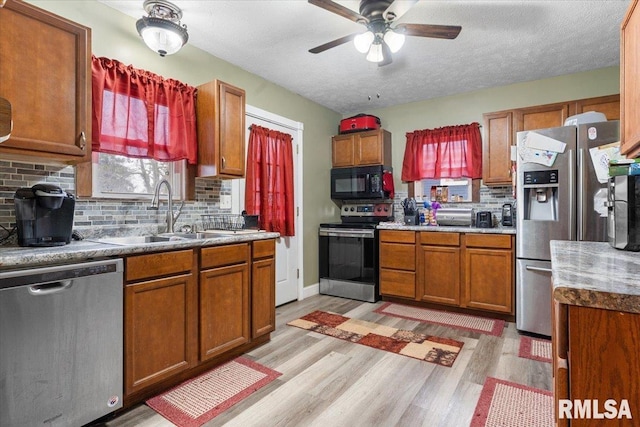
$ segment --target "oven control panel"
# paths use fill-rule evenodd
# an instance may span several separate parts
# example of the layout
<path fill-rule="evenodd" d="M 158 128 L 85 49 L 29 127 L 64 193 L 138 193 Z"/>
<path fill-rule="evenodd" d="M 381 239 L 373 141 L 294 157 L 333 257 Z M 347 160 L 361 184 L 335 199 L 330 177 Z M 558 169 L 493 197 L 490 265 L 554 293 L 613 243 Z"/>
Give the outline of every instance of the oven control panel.
<path fill-rule="evenodd" d="M 341 217 L 389 217 L 393 216 L 393 203 L 354 203 L 352 204 L 343 204 L 341 211 Z"/>

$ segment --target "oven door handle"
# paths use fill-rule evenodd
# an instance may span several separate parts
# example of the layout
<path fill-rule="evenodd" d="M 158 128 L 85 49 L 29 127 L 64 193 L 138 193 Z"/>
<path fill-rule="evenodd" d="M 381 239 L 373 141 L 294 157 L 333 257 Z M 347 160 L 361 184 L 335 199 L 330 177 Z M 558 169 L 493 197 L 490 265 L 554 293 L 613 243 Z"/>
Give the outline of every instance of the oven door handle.
<path fill-rule="evenodd" d="M 319 229 L 319 236 L 338 237 L 346 237 L 365 238 L 369 238 L 373 239 L 375 236 L 374 230 L 357 230 L 341 231 L 337 231 L 333 229 Z"/>

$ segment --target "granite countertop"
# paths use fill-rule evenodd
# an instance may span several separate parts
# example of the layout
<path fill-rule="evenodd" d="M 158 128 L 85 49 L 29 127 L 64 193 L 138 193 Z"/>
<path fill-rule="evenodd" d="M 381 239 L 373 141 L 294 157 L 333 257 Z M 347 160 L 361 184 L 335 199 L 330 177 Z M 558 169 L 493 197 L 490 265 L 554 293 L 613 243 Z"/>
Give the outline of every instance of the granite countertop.
<path fill-rule="evenodd" d="M 409 226 L 399 222 L 381 222 L 377 228 L 381 230 L 398 230 L 415 231 L 438 232 L 448 232 L 471 233 L 502 234 L 516 234 L 516 227 L 504 227 L 500 225 L 492 228 L 481 228 L 470 226 L 431 226 L 421 225 Z"/>
<path fill-rule="evenodd" d="M 273 232 L 250 233 L 200 239 L 186 239 L 130 245 L 124 245 L 95 242 L 90 240 L 74 241 L 64 246 L 44 247 L 21 247 L 16 245 L 0 246 L 0 269 L 7 269 L 29 267 L 54 264 L 62 264 L 70 262 L 81 262 L 90 259 L 120 256 L 178 249 L 184 249 L 205 246 L 210 246 L 277 238 L 281 234 Z"/>
<path fill-rule="evenodd" d="M 592 242 L 558 241 L 553 240 L 551 244 L 551 254 L 553 285 L 553 296 L 556 301 L 565 304 L 627 312 L 640 313 L 640 253 L 619 250 L 612 247 L 607 242 Z"/>

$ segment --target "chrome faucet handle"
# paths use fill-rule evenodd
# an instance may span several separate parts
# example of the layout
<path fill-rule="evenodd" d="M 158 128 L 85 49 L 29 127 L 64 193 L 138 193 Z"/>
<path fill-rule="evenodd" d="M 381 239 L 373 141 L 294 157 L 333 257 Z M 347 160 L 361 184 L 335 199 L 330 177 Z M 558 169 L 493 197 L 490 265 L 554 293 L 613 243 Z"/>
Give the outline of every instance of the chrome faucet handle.
<path fill-rule="evenodd" d="M 183 208 L 184 206 L 184 201 L 182 201 L 179 207 L 177 212 L 175 213 L 176 214 L 172 213 L 173 223 L 175 226 L 175 223 L 180 216 Z"/>

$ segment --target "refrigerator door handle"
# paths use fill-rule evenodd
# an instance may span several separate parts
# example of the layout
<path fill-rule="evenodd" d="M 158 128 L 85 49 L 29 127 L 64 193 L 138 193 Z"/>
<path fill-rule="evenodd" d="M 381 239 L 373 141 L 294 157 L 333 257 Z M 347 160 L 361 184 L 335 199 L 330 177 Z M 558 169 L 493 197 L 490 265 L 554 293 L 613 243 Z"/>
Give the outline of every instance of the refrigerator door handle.
<path fill-rule="evenodd" d="M 576 218 L 577 205 L 576 196 L 576 161 L 575 157 L 571 156 L 568 161 L 569 177 L 569 199 L 572 204 L 572 208 L 569 209 L 569 223 L 570 225 L 569 230 L 570 240 L 576 240 L 576 226 L 575 228 Z M 582 191 L 582 189 L 578 189 L 578 191 Z M 583 180 L 579 180 L 580 182 Z"/>
<path fill-rule="evenodd" d="M 581 216 L 577 219 L 577 240 L 580 241 L 584 240 L 584 232 L 586 216 L 586 204 L 584 203 L 584 199 L 587 195 L 585 194 L 586 190 L 585 185 L 587 181 L 587 174 L 588 170 L 585 166 L 585 158 L 584 154 L 585 150 L 581 148 L 577 151 L 578 157 L 578 163 L 580 176 L 578 177 L 577 188 L 577 198 L 576 203 L 578 212 L 581 212 Z"/>
<path fill-rule="evenodd" d="M 548 268 L 546 268 L 530 266 L 527 265 L 525 268 L 526 270 L 533 271 L 548 272 L 552 272 L 552 270 Z"/>

